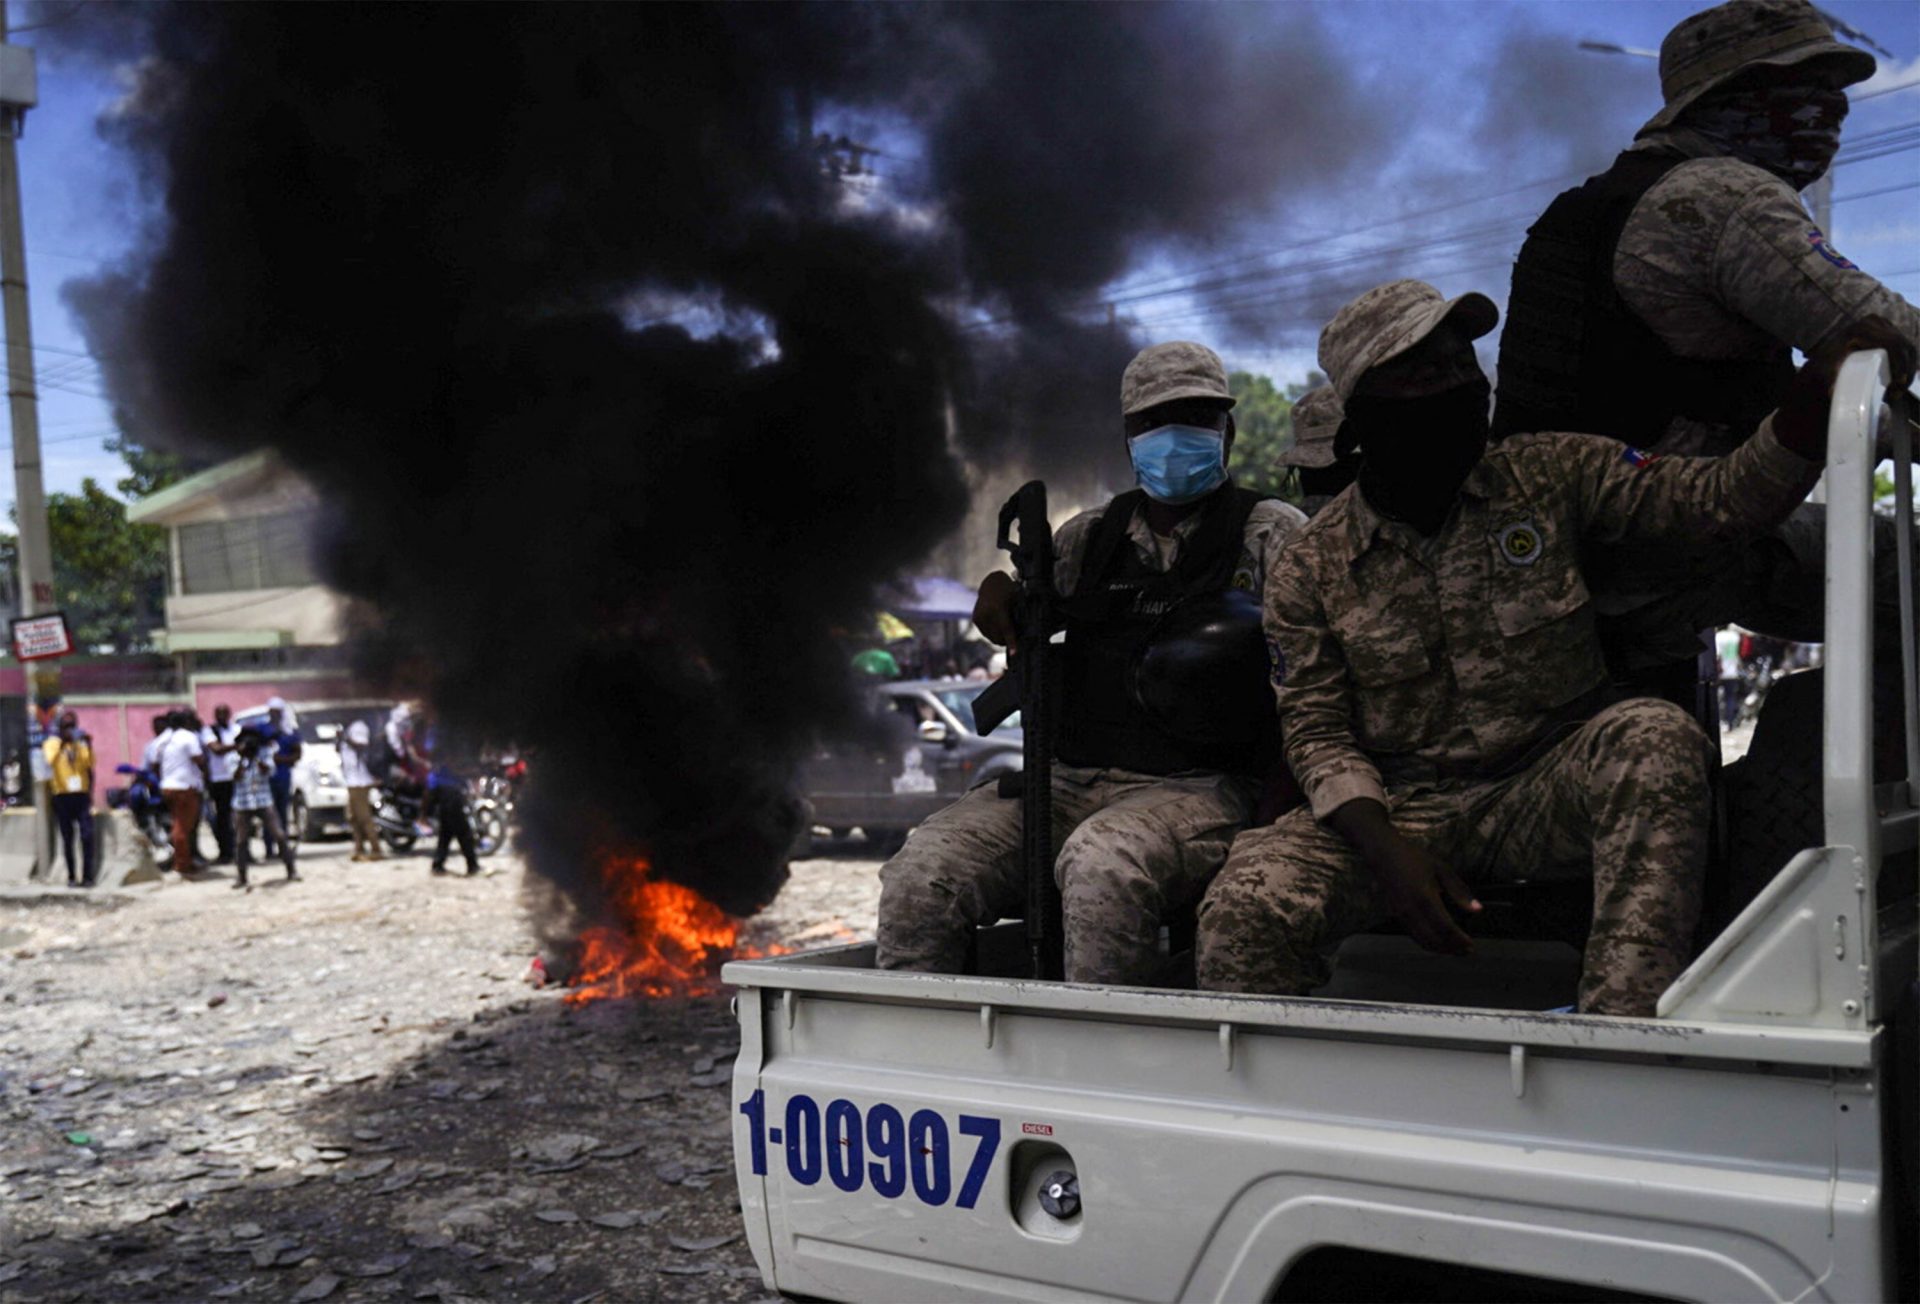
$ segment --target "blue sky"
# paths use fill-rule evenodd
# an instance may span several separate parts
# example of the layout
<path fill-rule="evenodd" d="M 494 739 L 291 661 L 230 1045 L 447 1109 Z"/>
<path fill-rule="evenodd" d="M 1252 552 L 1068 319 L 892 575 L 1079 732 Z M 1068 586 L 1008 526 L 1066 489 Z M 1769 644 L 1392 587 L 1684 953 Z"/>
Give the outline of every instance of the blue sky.
<path fill-rule="evenodd" d="M 1146 336 L 1215 338 L 1233 364 L 1294 381 L 1311 365 L 1312 319 L 1238 335 L 1176 286 L 1197 268 L 1220 265 L 1214 274 L 1246 277 L 1254 300 L 1287 266 L 1396 249 L 1400 274 L 1425 276 L 1449 295 L 1476 288 L 1504 299 L 1505 268 L 1522 230 L 1558 189 L 1604 164 L 1660 102 L 1653 60 L 1578 52 L 1582 37 L 1653 48 L 1676 20 L 1702 5 L 1685 0 L 1351 0 L 1320 6 L 1321 16 L 1351 58 L 1351 77 L 1394 117 L 1399 139 L 1394 153 L 1348 188 L 1265 200 L 1224 194 L 1222 204 L 1244 204 L 1246 217 L 1215 247 L 1144 251 L 1135 272 L 1113 288 Z M 113 427 L 96 372 L 60 293 L 63 282 L 128 256 L 152 211 L 122 158 L 99 139 L 95 120 L 123 91 L 112 67 L 42 51 L 39 100 L 19 144 L 47 484 L 71 492 L 88 475 L 110 486 L 122 464 L 101 446 Z M 1911 299 L 1920 292 L 1920 148 L 1840 166 L 1835 175 L 1834 245 Z M 1892 51 L 1875 82 L 1854 93 L 1920 78 L 1920 7 L 1907 0 L 1827 0 L 1827 8 Z M 1920 89 L 1858 101 L 1842 141 L 1920 120 Z M 1246 5 L 1249 23 L 1281 11 Z"/>

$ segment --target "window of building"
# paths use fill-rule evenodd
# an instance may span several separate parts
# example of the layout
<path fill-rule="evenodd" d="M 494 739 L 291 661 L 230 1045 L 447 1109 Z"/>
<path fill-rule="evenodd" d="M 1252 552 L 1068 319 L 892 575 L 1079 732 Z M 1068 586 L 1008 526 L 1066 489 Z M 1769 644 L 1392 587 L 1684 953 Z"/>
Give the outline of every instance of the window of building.
<path fill-rule="evenodd" d="M 303 586 L 316 582 L 310 547 L 314 515 L 310 511 L 183 525 L 178 528 L 182 593 L 195 594 Z"/>

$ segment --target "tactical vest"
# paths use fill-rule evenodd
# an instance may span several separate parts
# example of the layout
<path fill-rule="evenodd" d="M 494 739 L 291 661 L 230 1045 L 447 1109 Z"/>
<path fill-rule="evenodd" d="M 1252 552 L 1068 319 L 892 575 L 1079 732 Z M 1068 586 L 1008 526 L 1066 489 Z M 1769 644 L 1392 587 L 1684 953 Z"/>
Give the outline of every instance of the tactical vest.
<path fill-rule="evenodd" d="M 1514 268 L 1505 329 L 1500 342 L 1493 438 L 1541 430 L 1606 434 L 1636 445 L 1657 445 L 1677 416 L 1729 429 L 1734 443 L 1743 442 L 1781 399 L 1793 375 L 1790 348 L 1777 344 L 1757 359 L 1689 360 L 1675 356 L 1621 298 L 1614 284 L 1613 265 L 1620 236 L 1640 199 L 1686 157 L 1667 150 L 1623 152 L 1608 171 L 1558 196 L 1529 231 Z"/>
<path fill-rule="evenodd" d="M 1242 547 L 1246 523 L 1261 494 L 1229 485 L 1209 499 L 1193 532 L 1182 542 L 1174 564 L 1166 573 L 1151 571 L 1127 538 L 1127 527 L 1146 496 L 1137 488 L 1113 499 L 1090 535 L 1076 591 L 1063 602 L 1066 636 L 1062 657 L 1056 757 L 1064 763 L 1095 768 L 1113 767 L 1160 776 L 1181 771 L 1225 768 L 1220 756 L 1181 742 L 1152 719 L 1136 699 L 1131 682 L 1133 670 L 1162 616 L 1184 598 L 1229 588 Z"/>

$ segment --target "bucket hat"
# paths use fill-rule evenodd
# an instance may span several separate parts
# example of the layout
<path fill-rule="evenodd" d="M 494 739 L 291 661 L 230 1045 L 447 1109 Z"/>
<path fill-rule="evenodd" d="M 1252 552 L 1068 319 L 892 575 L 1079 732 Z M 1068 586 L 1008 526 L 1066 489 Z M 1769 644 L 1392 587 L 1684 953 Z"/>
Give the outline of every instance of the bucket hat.
<path fill-rule="evenodd" d="M 1323 385 L 1309 391 L 1293 403 L 1291 410 L 1292 442 L 1277 460 L 1279 465 L 1319 469 L 1335 462 L 1335 439 L 1345 415 L 1332 386 Z"/>
<path fill-rule="evenodd" d="M 1660 46 L 1659 69 L 1664 107 L 1641 128 L 1640 135 L 1672 125 L 1698 98 L 1753 67 L 1788 67 L 1816 60 L 1830 60 L 1842 75 L 1841 85 L 1851 85 L 1872 76 L 1878 64 L 1871 54 L 1838 41 L 1826 20 L 1805 0 L 1730 0 L 1685 18 L 1668 33 Z"/>

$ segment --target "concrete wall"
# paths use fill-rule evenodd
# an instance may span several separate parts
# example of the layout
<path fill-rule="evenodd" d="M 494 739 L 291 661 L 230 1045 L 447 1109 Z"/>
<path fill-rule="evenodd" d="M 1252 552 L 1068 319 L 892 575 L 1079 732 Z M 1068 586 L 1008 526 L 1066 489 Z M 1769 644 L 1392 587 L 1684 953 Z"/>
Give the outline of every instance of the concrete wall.
<path fill-rule="evenodd" d="M 144 695 L 72 695 L 63 696 L 63 705 L 75 712 L 81 728 L 92 736 L 96 773 L 95 806 L 104 807 L 106 788 L 126 786 L 127 777 L 115 774 L 115 767 L 121 763 L 138 764 L 142 751 L 153 735 L 150 718 L 184 704 L 178 696 Z"/>
<path fill-rule="evenodd" d="M 152 846 L 126 811 L 102 812 L 94 821 L 97 846 L 97 887 L 104 889 L 157 880 L 159 876 L 152 853 Z M 0 887 L 21 888 L 33 884 L 63 886 L 66 879 L 65 864 L 54 837 L 43 868 L 35 879 L 37 822 L 31 810 L 17 809 L 0 812 Z"/>
<path fill-rule="evenodd" d="M 273 588 L 194 594 L 170 594 L 166 599 L 166 622 L 170 635 L 268 631 L 282 632 L 296 646 L 330 646 L 342 642 L 345 601 L 340 595 L 320 584 L 291 588 Z"/>

